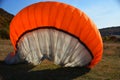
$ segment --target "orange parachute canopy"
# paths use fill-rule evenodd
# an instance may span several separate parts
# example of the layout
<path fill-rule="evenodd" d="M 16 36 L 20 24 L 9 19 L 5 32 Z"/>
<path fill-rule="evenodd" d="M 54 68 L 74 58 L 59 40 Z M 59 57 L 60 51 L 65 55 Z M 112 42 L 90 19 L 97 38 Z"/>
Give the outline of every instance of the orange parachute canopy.
<path fill-rule="evenodd" d="M 47 26 L 48 27 L 53 27 L 59 30 L 61 30 L 67 32 L 71 34 L 80 40 L 86 47 L 90 52 L 92 54 L 93 58 L 90 64 L 89 65 L 90 68 L 97 64 L 101 59 L 103 50 L 103 45 L 101 37 L 99 32 L 95 25 L 92 21 L 85 13 L 78 9 L 70 5 L 64 3 L 56 2 L 40 2 L 31 5 L 21 10 L 13 19 L 10 25 L 10 38 L 16 52 L 17 50 L 17 44 L 19 41 L 19 40 L 23 35 L 32 30 L 38 29 L 42 27 L 42 28 Z"/>

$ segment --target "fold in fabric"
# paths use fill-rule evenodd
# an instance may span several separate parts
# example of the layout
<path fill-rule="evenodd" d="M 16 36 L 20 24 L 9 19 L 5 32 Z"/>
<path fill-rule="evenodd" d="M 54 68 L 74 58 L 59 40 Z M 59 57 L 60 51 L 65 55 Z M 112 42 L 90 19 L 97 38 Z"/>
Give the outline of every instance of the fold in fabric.
<path fill-rule="evenodd" d="M 18 43 L 17 49 L 17 53 L 21 59 L 22 60 L 24 60 L 35 65 L 40 64 L 42 60 L 47 59 L 54 62 L 56 64 L 61 65 L 67 67 L 72 67 L 79 66 L 81 67 L 86 65 L 90 63 L 92 59 L 90 53 L 80 41 L 73 36 L 70 35 L 64 32 L 54 29 L 40 29 L 36 30 L 29 32 L 22 36 Z"/>

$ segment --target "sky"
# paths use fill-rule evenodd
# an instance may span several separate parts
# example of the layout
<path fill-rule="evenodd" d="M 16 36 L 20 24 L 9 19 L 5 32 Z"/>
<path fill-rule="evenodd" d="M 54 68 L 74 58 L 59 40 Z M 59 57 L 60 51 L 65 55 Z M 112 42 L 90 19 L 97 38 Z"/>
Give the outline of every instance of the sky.
<path fill-rule="evenodd" d="M 22 9 L 27 6 L 34 3 L 42 1 L 57 1 L 66 3 L 78 8 L 79 9 L 86 13 L 93 21 L 97 26 L 99 29 L 109 27 L 120 26 L 120 0 L 0 0 L 0 8 L 2 8 L 8 12 L 15 15 Z"/>

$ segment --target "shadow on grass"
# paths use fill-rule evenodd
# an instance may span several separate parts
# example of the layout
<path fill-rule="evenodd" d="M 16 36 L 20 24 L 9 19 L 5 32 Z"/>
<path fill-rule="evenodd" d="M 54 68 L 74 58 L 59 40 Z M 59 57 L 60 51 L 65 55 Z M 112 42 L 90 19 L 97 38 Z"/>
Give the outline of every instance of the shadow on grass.
<path fill-rule="evenodd" d="M 86 67 L 81 68 L 77 67 L 73 68 L 67 67 L 68 68 L 64 68 L 60 67 L 62 68 L 52 69 L 39 70 L 35 71 L 30 71 L 30 68 L 31 70 L 34 66 L 27 64 L 23 64 L 11 65 L 7 65 L 2 61 L 0 61 L 0 80 L 72 80 L 89 72 L 91 70 L 88 68 L 84 68 Z"/>

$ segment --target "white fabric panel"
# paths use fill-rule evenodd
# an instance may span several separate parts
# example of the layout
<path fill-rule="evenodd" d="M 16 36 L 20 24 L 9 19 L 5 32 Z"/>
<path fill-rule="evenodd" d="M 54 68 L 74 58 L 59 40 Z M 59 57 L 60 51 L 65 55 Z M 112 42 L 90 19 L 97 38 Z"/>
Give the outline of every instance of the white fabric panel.
<path fill-rule="evenodd" d="M 47 59 L 51 60 L 52 61 L 56 64 L 57 64 L 67 67 L 71 67 L 80 66 L 80 67 L 84 66 L 89 63 L 92 59 L 92 58 L 89 52 L 78 40 L 79 39 L 77 39 L 70 35 L 61 31 L 60 31 L 53 29 L 37 29 L 39 30 L 35 30 L 26 34 L 19 40 L 18 45 L 18 49 L 17 54 L 20 54 L 20 56 L 23 60 L 24 59 L 30 63 L 34 64 L 35 65 L 39 64 L 42 60 L 46 58 Z"/>

